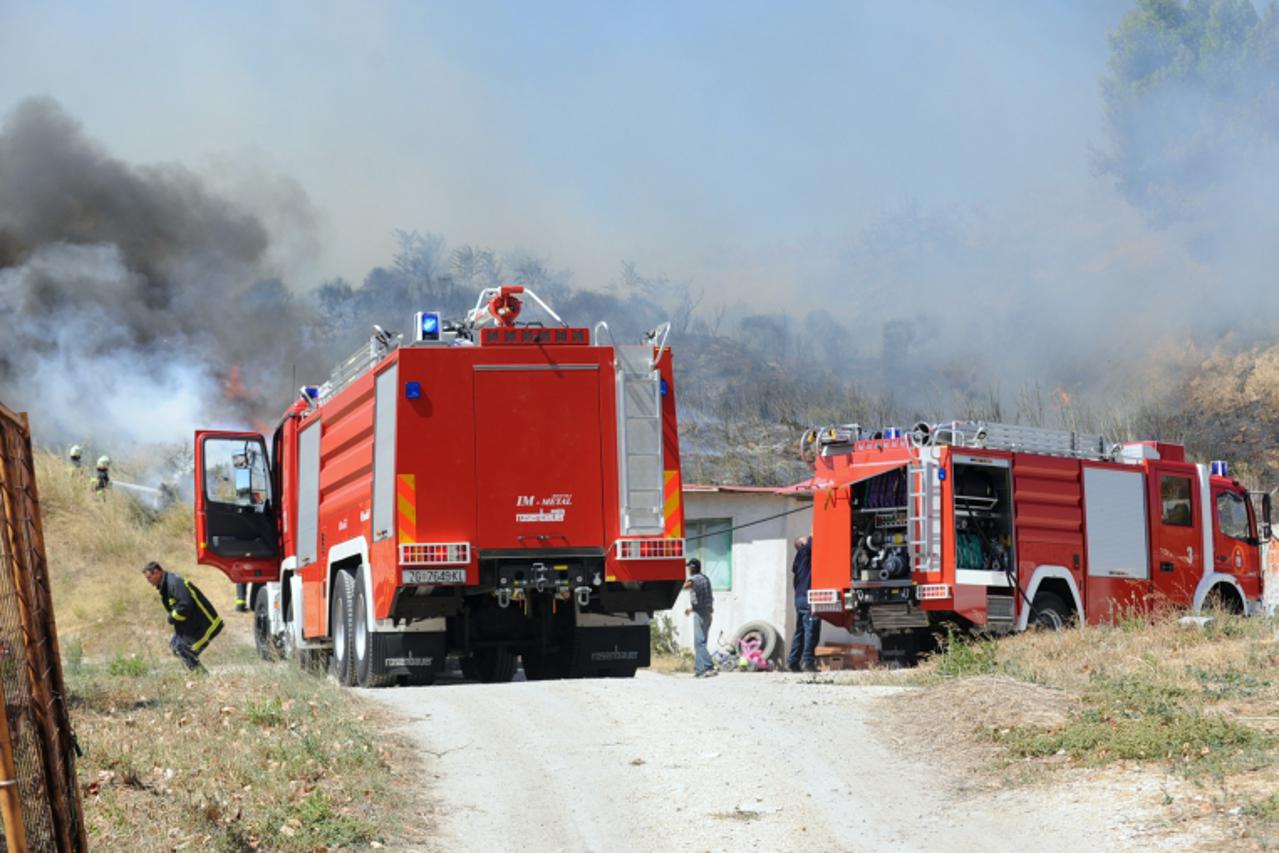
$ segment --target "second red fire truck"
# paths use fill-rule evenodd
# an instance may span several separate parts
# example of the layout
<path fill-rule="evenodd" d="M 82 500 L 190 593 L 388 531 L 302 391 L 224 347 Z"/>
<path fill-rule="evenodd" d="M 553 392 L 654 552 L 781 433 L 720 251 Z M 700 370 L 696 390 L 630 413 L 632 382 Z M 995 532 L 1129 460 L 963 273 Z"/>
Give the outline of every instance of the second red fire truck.
<path fill-rule="evenodd" d="M 464 320 L 449 325 L 433 312 L 418 313 L 411 341 L 380 330 L 322 386 L 304 387 L 269 441 L 257 433 L 205 431 L 196 434 L 196 533 L 199 562 L 220 567 L 233 581 L 251 583 L 258 648 L 298 657 L 306 667 L 326 666 L 344 684 L 428 683 L 452 654 L 469 676 L 485 681 L 510 680 L 519 657 L 529 680 L 584 675 L 630 676 L 649 660 L 649 615 L 672 605 L 685 577 L 674 381 L 665 325 L 634 345 L 615 345 L 606 323 L 592 329 L 568 326 L 530 290 L 511 286 L 486 290 Z M 523 325 L 517 318 L 526 299 L 543 309 L 546 321 Z"/>
<path fill-rule="evenodd" d="M 887 657 L 910 657 L 946 627 L 1004 632 L 1040 625 L 1056 628 L 1073 619 L 1095 624 L 1163 606 L 1200 610 L 1211 604 L 1251 615 L 1262 608 L 1262 582 L 1270 533 L 1270 499 L 1230 477 L 1225 463 L 1196 464 L 1186 460 L 1183 446 L 1155 441 L 1109 444 L 1102 436 L 993 423 L 955 422 L 872 432 L 851 424 L 809 431 L 802 447 L 815 466 L 811 605 L 827 622 L 880 635 Z"/>

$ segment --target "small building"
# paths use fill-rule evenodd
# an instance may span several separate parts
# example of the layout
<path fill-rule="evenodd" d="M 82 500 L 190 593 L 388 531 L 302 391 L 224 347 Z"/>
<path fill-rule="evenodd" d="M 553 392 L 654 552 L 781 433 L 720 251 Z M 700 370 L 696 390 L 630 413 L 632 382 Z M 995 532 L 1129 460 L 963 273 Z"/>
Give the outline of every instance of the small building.
<path fill-rule="evenodd" d="M 713 652 L 722 636 L 726 642 L 741 625 L 761 619 L 774 625 L 788 643 L 795 625 L 794 600 L 790 568 L 794 557 L 794 538 L 811 533 L 811 494 L 799 489 L 724 485 L 684 485 L 683 492 L 687 557 L 698 557 L 714 591 L 714 613 L 708 645 Z M 690 601 L 686 590 L 680 594 L 673 609 L 667 612 L 677 628 L 680 645 L 691 649 L 693 640 L 692 617 L 683 615 Z M 824 625 L 824 637 L 843 632 Z"/>

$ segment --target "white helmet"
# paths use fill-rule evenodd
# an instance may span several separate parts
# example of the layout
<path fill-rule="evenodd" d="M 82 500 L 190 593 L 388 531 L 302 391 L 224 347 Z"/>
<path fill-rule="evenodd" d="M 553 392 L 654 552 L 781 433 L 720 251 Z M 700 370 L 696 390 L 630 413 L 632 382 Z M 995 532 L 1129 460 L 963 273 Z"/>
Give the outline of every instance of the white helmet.
<path fill-rule="evenodd" d="M 110 459 L 107 455 L 103 455 L 97 460 L 96 467 L 99 469 L 105 469 L 109 468 L 110 464 Z"/>
<path fill-rule="evenodd" d="M 68 455 L 69 459 L 77 460 L 82 456 L 82 448 L 78 445 L 74 445 L 69 448 Z"/>

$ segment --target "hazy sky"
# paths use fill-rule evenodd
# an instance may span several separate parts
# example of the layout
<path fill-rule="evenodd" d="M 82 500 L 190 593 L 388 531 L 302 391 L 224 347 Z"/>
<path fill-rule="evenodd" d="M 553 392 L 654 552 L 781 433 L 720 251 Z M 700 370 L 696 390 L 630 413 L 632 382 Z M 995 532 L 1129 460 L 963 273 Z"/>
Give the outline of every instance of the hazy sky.
<path fill-rule="evenodd" d="M 136 163 L 179 161 L 242 193 L 282 179 L 296 181 L 310 198 L 319 228 L 307 269 L 294 263 L 291 276 L 305 284 L 336 273 L 358 281 L 369 267 L 388 260 L 395 227 L 436 232 L 457 243 L 532 250 L 588 287 L 607 283 L 623 258 L 715 293 L 739 283 L 778 302 L 835 266 L 849 240 L 884 210 L 915 204 L 927 209 L 1024 210 L 1048 194 L 1097 192 L 1088 152 L 1103 140 L 1098 82 L 1108 56 L 1105 36 L 1127 7 L 1113 2 L 765 3 L 183 3 L 39 4 L 0 0 L 0 113 L 28 95 L 52 95 L 115 155 Z"/>

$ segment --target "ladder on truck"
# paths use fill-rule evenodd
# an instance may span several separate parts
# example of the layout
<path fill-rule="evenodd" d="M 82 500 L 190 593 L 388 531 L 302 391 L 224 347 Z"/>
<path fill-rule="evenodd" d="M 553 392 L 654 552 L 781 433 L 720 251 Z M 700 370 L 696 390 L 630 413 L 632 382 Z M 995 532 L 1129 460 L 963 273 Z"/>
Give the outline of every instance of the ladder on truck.
<path fill-rule="evenodd" d="M 1113 458 L 1115 451 L 1102 434 L 1083 433 L 1067 430 L 988 422 L 954 421 L 936 425 L 932 428 L 931 443 L 960 447 L 993 449 L 1094 460 L 1108 460 Z"/>
<path fill-rule="evenodd" d="M 907 511 L 909 546 L 913 571 L 922 572 L 935 571 L 941 569 L 941 501 L 937 463 L 926 458 L 908 466 L 908 500 Z"/>
<path fill-rule="evenodd" d="M 649 535 L 664 533 L 663 428 L 661 413 L 661 378 L 655 363 L 653 345 L 614 345 L 614 357 L 618 403 L 617 408 L 622 535 Z"/>

